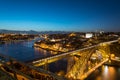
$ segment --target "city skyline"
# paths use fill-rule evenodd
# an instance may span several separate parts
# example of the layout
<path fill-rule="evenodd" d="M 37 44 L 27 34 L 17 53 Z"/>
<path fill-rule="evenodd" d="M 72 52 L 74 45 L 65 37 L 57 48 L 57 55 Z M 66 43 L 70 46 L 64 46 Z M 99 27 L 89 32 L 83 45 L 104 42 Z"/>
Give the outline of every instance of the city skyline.
<path fill-rule="evenodd" d="M 107 1 L 101 0 L 90 0 L 92 1 L 86 0 L 28 0 L 1 0 L 0 3 L 0 29 L 15 30 L 26 30 L 45 31 L 80 31 L 82 32 L 100 30 L 111 31 L 115 31 L 119 32 L 120 28 L 120 22 L 119 24 L 120 18 L 120 1 L 118 0 L 105 0 Z"/>

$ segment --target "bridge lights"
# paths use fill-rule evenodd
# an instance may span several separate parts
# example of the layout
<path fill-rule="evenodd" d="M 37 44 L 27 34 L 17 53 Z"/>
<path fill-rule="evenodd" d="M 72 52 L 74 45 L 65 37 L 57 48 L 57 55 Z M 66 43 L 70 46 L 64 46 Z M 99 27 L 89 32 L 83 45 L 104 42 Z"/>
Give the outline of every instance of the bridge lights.
<path fill-rule="evenodd" d="M 104 56 L 107 58 L 109 58 L 109 56 L 107 55 Z"/>

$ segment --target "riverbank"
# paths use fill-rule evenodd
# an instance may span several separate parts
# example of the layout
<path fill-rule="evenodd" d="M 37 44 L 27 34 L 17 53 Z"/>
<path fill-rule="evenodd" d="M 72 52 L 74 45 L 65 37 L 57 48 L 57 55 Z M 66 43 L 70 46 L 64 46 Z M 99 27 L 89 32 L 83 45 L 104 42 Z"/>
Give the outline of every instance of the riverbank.
<path fill-rule="evenodd" d="M 115 61 L 111 60 L 111 62 L 107 62 L 103 64 L 105 65 L 110 66 L 115 66 L 120 67 L 120 62 Z"/>
<path fill-rule="evenodd" d="M 64 53 L 62 51 L 52 50 L 54 49 L 45 48 L 38 46 L 34 46 L 32 47 L 37 47 L 43 49 L 47 51 L 51 51 L 60 53 Z"/>
<path fill-rule="evenodd" d="M 59 53 L 63 52 L 61 53 L 66 52 L 69 50 L 65 49 L 67 50 L 63 49 L 54 48 L 54 46 L 52 45 L 42 44 L 44 43 L 38 44 L 34 43 L 34 47 L 37 47 L 48 51 L 61 52 Z"/>

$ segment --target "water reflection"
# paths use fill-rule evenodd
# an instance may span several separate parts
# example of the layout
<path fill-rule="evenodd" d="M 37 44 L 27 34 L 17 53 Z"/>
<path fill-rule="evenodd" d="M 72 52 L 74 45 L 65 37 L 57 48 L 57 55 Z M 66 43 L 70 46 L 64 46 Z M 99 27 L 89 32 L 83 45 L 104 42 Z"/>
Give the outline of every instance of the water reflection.
<path fill-rule="evenodd" d="M 49 51 L 39 48 L 35 47 L 33 47 L 33 45 L 35 41 L 36 40 L 31 40 L 29 41 L 23 41 L 9 42 L 5 43 L 7 44 L 0 45 L 0 53 L 8 55 L 17 59 L 17 60 L 24 61 L 29 61 L 40 58 L 44 58 L 45 57 L 54 55 L 58 53 L 59 52 Z M 67 61 L 66 59 L 62 59 L 62 60 L 57 61 L 49 64 L 48 66 L 50 71 L 60 74 L 62 74 L 66 72 L 67 66 Z"/>
<path fill-rule="evenodd" d="M 107 75 L 108 73 L 108 66 L 102 66 L 102 70 L 104 70 L 103 75 Z"/>
<path fill-rule="evenodd" d="M 54 55 L 58 53 L 59 52 L 49 51 L 48 51 L 38 47 L 34 47 L 35 52 L 35 56 L 36 55 L 40 53 L 42 53 L 44 56 L 45 57 Z"/>
<path fill-rule="evenodd" d="M 54 52 L 50 53 L 52 52 L 48 51 L 38 48 L 34 48 L 33 45 L 35 41 L 36 40 L 31 40 L 29 41 L 17 41 L 7 42 L 6 44 L 0 45 L 0 53 L 5 54 L 12 57 L 18 59 L 16 60 L 24 61 L 35 60 L 33 59 L 41 58 L 52 55 L 54 55 Z"/>
<path fill-rule="evenodd" d="M 102 75 L 103 75 L 102 79 L 103 77 L 103 80 L 116 80 L 115 77 L 116 75 L 116 71 L 114 67 L 110 66 L 103 66 L 102 69 L 103 67 L 102 71 L 103 71 Z"/>
<path fill-rule="evenodd" d="M 89 76 L 86 80 L 119 80 L 120 78 L 120 71 L 119 73 L 120 67 L 110 66 L 104 65 L 98 69 Z"/>
<path fill-rule="evenodd" d="M 108 70 L 108 66 L 102 66 L 102 72 L 103 70 L 102 77 L 103 78 L 107 80 L 108 80 L 108 76 L 109 78 L 108 74 L 109 74 Z"/>
<path fill-rule="evenodd" d="M 40 54 L 41 53 L 45 56 L 50 55 L 50 53 L 43 49 L 36 47 L 33 49 L 35 50 L 35 54 L 36 56 Z"/>

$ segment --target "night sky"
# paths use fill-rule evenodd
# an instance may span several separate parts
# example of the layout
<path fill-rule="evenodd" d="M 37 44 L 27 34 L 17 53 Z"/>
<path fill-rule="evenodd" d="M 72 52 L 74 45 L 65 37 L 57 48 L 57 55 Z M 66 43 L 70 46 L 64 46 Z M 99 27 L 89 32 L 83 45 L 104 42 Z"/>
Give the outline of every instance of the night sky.
<path fill-rule="evenodd" d="M 80 32 L 89 31 L 103 30 L 106 31 L 120 31 L 120 0 L 0 0 L 0 29 L 15 30 L 27 30 L 46 31 L 82 31 Z"/>

